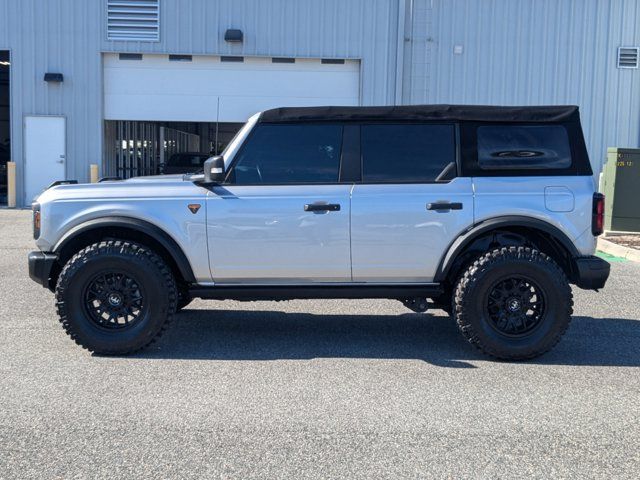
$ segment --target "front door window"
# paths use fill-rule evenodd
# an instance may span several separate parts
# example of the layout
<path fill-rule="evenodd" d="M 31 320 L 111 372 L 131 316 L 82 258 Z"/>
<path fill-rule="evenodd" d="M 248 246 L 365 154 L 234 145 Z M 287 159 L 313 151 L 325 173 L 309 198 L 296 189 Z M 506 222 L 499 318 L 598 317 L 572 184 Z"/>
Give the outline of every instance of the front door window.
<path fill-rule="evenodd" d="M 328 184 L 338 183 L 342 137 L 342 125 L 272 125 L 266 124 L 257 126 L 238 155 L 230 180 L 233 184 L 242 185 Z"/>

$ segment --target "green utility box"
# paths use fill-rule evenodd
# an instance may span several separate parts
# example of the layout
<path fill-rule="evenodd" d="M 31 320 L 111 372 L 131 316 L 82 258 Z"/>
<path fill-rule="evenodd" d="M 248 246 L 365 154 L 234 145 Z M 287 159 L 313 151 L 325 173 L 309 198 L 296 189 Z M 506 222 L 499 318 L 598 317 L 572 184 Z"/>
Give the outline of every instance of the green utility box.
<path fill-rule="evenodd" d="M 640 232 L 640 149 L 616 148 L 608 148 L 607 161 L 604 167 L 603 174 L 603 192 L 605 196 L 605 231 Z"/>

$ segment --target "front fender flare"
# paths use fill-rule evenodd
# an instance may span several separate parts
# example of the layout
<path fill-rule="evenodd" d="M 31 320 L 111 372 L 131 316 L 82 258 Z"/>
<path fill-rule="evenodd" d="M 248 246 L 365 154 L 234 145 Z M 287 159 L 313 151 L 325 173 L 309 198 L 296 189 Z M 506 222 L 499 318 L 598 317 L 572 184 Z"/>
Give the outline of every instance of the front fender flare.
<path fill-rule="evenodd" d="M 53 253 L 58 253 L 64 249 L 76 236 L 95 229 L 108 227 L 107 228 L 121 227 L 135 230 L 150 236 L 158 242 L 171 256 L 184 280 L 190 283 L 197 283 L 192 268 L 186 256 L 179 245 L 171 236 L 158 226 L 149 222 L 137 218 L 122 216 L 109 216 L 86 221 L 73 227 L 65 233 L 53 248 Z"/>

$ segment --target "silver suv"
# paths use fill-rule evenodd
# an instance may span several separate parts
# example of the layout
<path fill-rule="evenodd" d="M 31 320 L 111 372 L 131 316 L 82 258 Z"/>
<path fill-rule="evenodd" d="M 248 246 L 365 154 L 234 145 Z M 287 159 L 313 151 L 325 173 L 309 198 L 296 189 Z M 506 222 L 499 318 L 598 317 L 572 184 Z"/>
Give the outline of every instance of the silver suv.
<path fill-rule="evenodd" d="M 166 329 L 174 314 L 196 297 L 207 299 L 267 300 L 322 298 L 386 298 L 399 300 L 416 313 L 435 307 L 450 313 L 469 342 L 491 356 L 511 360 L 532 358 L 553 348 L 568 327 L 572 312 L 571 283 L 589 290 L 603 287 L 609 274 L 609 264 L 592 254 L 603 225 L 603 198 L 596 190 L 576 107 L 434 106 L 281 108 L 258 113 L 247 122 L 221 156 L 206 160 L 203 174 L 162 176 L 77 185 L 63 184 L 49 188 L 33 203 L 34 235 L 39 250 L 29 254 L 30 277 L 54 292 L 61 324 L 73 340 L 93 352 L 124 355 L 149 345 Z"/>

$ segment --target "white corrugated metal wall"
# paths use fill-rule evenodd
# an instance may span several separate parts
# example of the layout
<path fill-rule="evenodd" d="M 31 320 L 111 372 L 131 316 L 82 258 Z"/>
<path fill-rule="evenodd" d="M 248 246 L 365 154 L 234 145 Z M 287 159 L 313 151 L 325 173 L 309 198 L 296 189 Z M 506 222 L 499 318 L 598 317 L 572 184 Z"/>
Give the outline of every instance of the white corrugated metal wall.
<path fill-rule="evenodd" d="M 115 52 L 353 58 L 361 60 L 361 101 L 362 105 L 403 103 L 470 103 L 521 104 L 576 103 L 581 106 L 586 135 L 596 169 L 607 145 L 638 147 L 640 132 L 640 70 L 618 70 L 614 64 L 617 46 L 640 45 L 640 9 L 638 0 L 322 0 L 190 0 L 161 0 L 160 42 L 106 41 L 106 0 L 0 0 L 0 48 L 12 51 L 11 77 L 12 155 L 17 162 L 19 179 L 23 178 L 22 120 L 28 114 L 63 114 L 67 119 L 67 177 L 88 180 L 88 164 L 102 160 L 102 52 Z M 245 34 L 243 44 L 224 43 L 224 33 L 227 28 L 241 28 Z M 43 82 L 44 72 L 61 72 L 66 78 L 60 86 Z M 463 46 L 462 55 L 453 54 L 455 45 Z M 397 13 L 406 6 L 406 19 Z M 23 189 L 19 183 L 19 200 Z"/>
<path fill-rule="evenodd" d="M 640 70 L 616 69 L 616 56 L 618 46 L 640 46 L 640 1 L 631 0 L 412 0 L 407 11 L 405 54 L 405 73 L 403 85 L 403 102 L 408 103 L 531 104 L 576 104 L 580 106 L 583 124 L 594 170 L 598 170 L 605 159 L 607 146 L 638 147 L 640 138 Z M 455 46 L 462 47 L 462 54 L 454 54 Z"/>

